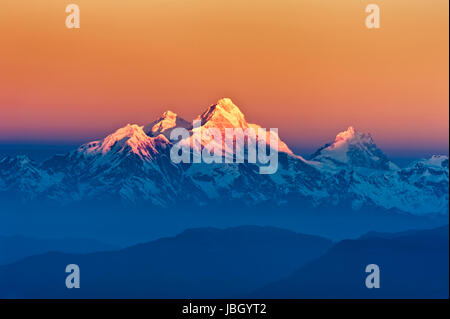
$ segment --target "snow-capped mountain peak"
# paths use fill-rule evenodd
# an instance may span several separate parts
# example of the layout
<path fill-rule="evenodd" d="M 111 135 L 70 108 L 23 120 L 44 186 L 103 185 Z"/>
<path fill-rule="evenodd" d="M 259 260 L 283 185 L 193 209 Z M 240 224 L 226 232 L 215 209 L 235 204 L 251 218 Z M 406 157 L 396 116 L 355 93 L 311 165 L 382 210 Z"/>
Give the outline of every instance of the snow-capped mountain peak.
<path fill-rule="evenodd" d="M 23 193 L 23 199 L 31 199 L 39 192 L 53 185 L 54 181 L 47 173 L 39 168 L 37 163 L 32 160 L 28 157 L 23 155 L 19 155 L 14 157 L 8 156 L 1 158 L 0 156 L 0 192 L 5 189 L 14 190 Z"/>
<path fill-rule="evenodd" d="M 17 170 L 26 169 L 34 167 L 35 164 L 28 156 L 24 155 L 19 155 L 14 157 L 8 156 L 6 156 L 2 158 L 0 158 L 0 165 L 5 166 L 12 168 L 17 171 Z"/>
<path fill-rule="evenodd" d="M 137 150 L 139 144 L 148 140 L 146 135 L 143 130 L 143 127 L 135 124 L 128 124 L 124 127 L 120 128 L 113 133 L 106 137 L 101 145 L 100 149 L 102 153 L 108 152 L 114 146 L 119 142 L 121 144 L 126 144 L 131 145 L 134 150 Z"/>
<path fill-rule="evenodd" d="M 355 130 L 353 126 L 349 126 L 347 130 L 342 132 L 338 133 L 334 141 L 327 149 L 334 149 L 345 148 L 349 144 L 375 144 L 370 133 L 362 133 Z"/>
<path fill-rule="evenodd" d="M 16 193 L 18 198 L 29 200 L 38 200 L 42 199 L 65 203 L 96 199 L 123 200 L 130 202 L 148 201 L 157 206 L 168 206 L 189 201 L 200 205 L 208 203 L 239 201 L 246 205 L 266 203 L 295 203 L 299 200 L 316 205 L 352 205 L 356 210 L 365 205 L 373 205 L 385 209 L 395 209 L 414 214 L 440 213 L 448 214 L 448 193 L 449 163 L 448 156 L 436 156 L 418 161 L 402 169 L 397 168 L 375 144 L 370 134 L 359 132 L 352 127 L 336 135 L 333 141 L 318 150 L 313 157 L 313 161 L 307 161 L 291 152 L 288 146 L 277 137 L 279 154 L 278 169 L 273 175 L 257 174 L 257 167 L 250 163 L 208 163 L 199 162 L 195 165 L 180 165 L 171 161 L 171 143 L 167 137 L 173 128 L 184 124 L 189 131 L 189 136 L 179 141 L 194 150 L 202 150 L 218 142 L 225 146 L 225 156 L 234 155 L 234 145 L 227 144 L 225 139 L 211 139 L 205 128 L 218 128 L 222 133 L 227 128 L 253 129 L 257 131 L 253 138 L 260 141 L 263 133 L 268 141 L 267 130 L 255 124 L 248 123 L 240 109 L 229 99 L 221 99 L 200 116 L 203 125 L 199 127 L 183 120 L 173 112 L 167 111 L 156 121 L 148 125 L 149 132 L 143 126 L 128 124 L 102 139 L 88 143 L 66 154 L 56 155 L 41 164 L 36 163 L 25 157 L 0 157 L 0 197 Z"/>
<path fill-rule="evenodd" d="M 90 142 L 83 145 L 78 149 L 79 152 L 88 156 L 97 155 L 102 155 L 122 153 L 130 153 L 135 154 L 143 158 L 151 158 L 153 154 L 157 153 L 155 146 L 158 144 L 165 144 L 169 142 L 164 136 L 160 136 L 153 138 L 144 133 L 143 127 L 135 124 L 127 124 L 127 125 L 117 130 L 113 133 L 109 135 L 102 140 Z"/>
<path fill-rule="evenodd" d="M 434 155 L 429 158 L 419 160 L 414 162 L 406 168 L 421 168 L 440 169 L 448 169 L 449 167 L 449 157 L 444 155 Z"/>
<path fill-rule="evenodd" d="M 377 146 L 372 138 L 371 134 L 358 132 L 352 125 L 345 131 L 341 132 L 336 135 L 334 142 L 327 144 L 318 150 L 313 154 L 312 159 L 316 161 L 341 165 L 350 165 L 354 167 L 363 167 L 373 169 L 381 169 L 385 170 L 398 169 Z"/>
<path fill-rule="evenodd" d="M 219 100 L 218 99 L 217 103 L 211 106 L 199 116 L 196 120 L 200 120 L 203 127 L 215 127 L 220 129 L 225 128 L 236 128 L 240 127 L 246 129 L 248 125 L 245 119 L 244 115 L 238 107 L 233 103 L 231 99 L 227 98 L 223 98 Z"/>
<path fill-rule="evenodd" d="M 31 159 L 28 156 L 24 155 L 18 155 L 14 157 L 6 156 L 2 158 L 0 158 L 0 163 L 12 163 L 23 166 L 28 164 L 31 163 Z"/>
<path fill-rule="evenodd" d="M 256 124 L 252 124 L 247 122 L 243 113 L 232 101 L 230 98 L 222 98 L 217 101 L 217 103 L 211 106 L 194 120 L 194 123 L 200 121 L 202 127 L 193 128 L 191 132 L 203 132 L 207 129 L 218 129 L 222 134 L 222 139 L 225 140 L 225 129 L 235 129 L 240 128 L 244 130 L 250 129 L 254 131 L 256 140 L 260 140 L 259 129 L 263 128 Z M 291 155 L 295 155 L 284 142 L 280 139 L 278 135 L 271 137 L 269 129 L 265 131 L 264 138 L 268 144 L 274 137 L 277 141 L 277 148 L 279 152 L 283 152 Z M 184 142 L 189 145 L 193 145 L 197 148 L 199 144 L 201 148 L 210 142 L 210 139 L 203 137 L 203 138 L 198 134 L 194 134 Z M 224 153 L 232 153 L 232 147 L 225 145 Z M 300 159 L 305 160 L 299 156 L 296 156 Z"/>
<path fill-rule="evenodd" d="M 171 131 L 177 127 L 182 127 L 187 129 L 191 127 L 191 124 L 182 118 L 172 111 L 168 110 L 162 114 L 162 116 L 153 122 L 149 124 L 144 126 L 143 130 L 147 135 L 152 137 L 157 136 L 160 134 L 164 134 L 168 139 Z"/>
<path fill-rule="evenodd" d="M 423 163 L 429 166 L 432 166 L 442 168 L 449 168 L 449 157 L 444 155 L 434 155 L 430 158 L 425 160 L 422 160 L 421 163 Z"/>

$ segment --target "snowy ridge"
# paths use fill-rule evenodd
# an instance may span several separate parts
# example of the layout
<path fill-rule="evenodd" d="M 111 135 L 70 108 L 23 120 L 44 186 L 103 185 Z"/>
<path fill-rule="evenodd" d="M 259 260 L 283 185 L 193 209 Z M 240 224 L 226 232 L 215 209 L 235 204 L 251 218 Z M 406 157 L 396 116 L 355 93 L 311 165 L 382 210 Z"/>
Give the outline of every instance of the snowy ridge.
<path fill-rule="evenodd" d="M 211 106 L 195 119 L 194 121 L 198 121 L 202 124 L 200 127 L 191 129 L 191 138 L 183 142 L 189 145 L 195 149 L 200 150 L 206 145 L 214 141 L 206 136 L 207 129 L 216 129 L 220 131 L 222 138 L 222 144 L 221 146 L 224 151 L 224 156 L 231 156 L 234 152 L 233 145 L 229 145 L 225 143 L 225 138 L 226 130 L 240 128 L 245 132 L 246 130 L 250 130 L 255 133 L 255 136 L 249 135 L 249 139 L 255 144 L 262 137 L 268 145 L 271 141 L 270 129 L 266 129 L 265 136 L 260 136 L 259 131 L 262 127 L 256 124 L 252 124 L 247 122 L 244 115 L 238 107 L 228 98 L 224 98 L 217 101 L 217 103 Z M 288 153 L 286 154 L 294 155 L 287 145 L 279 137 L 277 132 L 271 137 L 277 141 L 276 144 L 278 152 Z M 303 160 L 301 157 L 298 158 Z"/>
<path fill-rule="evenodd" d="M 309 161 L 293 153 L 278 135 L 279 164 L 277 172 L 271 175 L 260 175 L 256 164 L 244 163 L 189 164 L 177 165 L 170 160 L 170 149 L 173 144 L 169 139 L 171 130 L 177 127 L 183 127 L 189 130 L 190 136 L 182 141 L 192 148 L 205 146 L 195 133 L 203 132 L 208 128 L 217 128 L 223 135 L 226 128 L 261 128 L 256 124 L 249 124 L 240 109 L 229 99 L 222 99 L 195 118 L 201 122 L 201 126 L 196 128 L 173 112 L 168 111 L 155 121 L 145 126 L 128 124 L 102 139 L 84 144 L 77 149 L 64 155 L 57 155 L 40 164 L 22 156 L 0 158 L 0 196 L 14 194 L 22 200 L 49 200 L 64 204 L 93 199 L 117 200 L 130 204 L 146 201 L 157 206 L 168 206 L 187 201 L 202 205 L 210 203 L 237 201 L 243 205 L 252 205 L 269 202 L 279 205 L 305 201 L 314 206 L 338 206 L 350 203 L 355 210 L 366 205 L 387 209 L 393 208 L 409 213 L 419 215 L 439 213 L 448 215 L 449 203 L 449 160 L 447 156 L 434 156 L 428 159 L 419 160 L 404 168 L 398 168 L 376 145 L 371 135 L 359 132 L 352 127 L 338 134 L 332 142 L 319 149 Z"/>
<path fill-rule="evenodd" d="M 243 114 L 237 106 L 228 98 L 224 98 L 217 101 L 217 103 L 209 107 L 209 108 L 196 118 L 196 120 L 200 120 L 204 128 L 212 127 L 221 129 L 237 127 L 248 128 L 248 124 Z"/>
<path fill-rule="evenodd" d="M 40 193 L 53 186 L 61 181 L 62 176 L 57 174 L 51 174 L 40 168 L 38 164 L 26 156 L 21 155 L 14 157 L 7 156 L 3 158 L 0 158 L 0 192 L 5 191 L 22 195 L 21 196 L 21 201 L 35 198 Z"/>
<path fill-rule="evenodd" d="M 164 145 L 170 143 L 164 135 L 160 135 L 156 137 L 149 137 L 143 130 L 143 126 L 134 125 L 127 124 L 126 126 L 119 129 L 102 140 L 98 141 L 94 141 L 83 145 L 77 150 L 86 156 L 103 155 L 103 156 L 121 153 L 132 153 L 144 159 L 152 159 L 152 157 L 158 153 L 156 146 L 157 144 Z"/>

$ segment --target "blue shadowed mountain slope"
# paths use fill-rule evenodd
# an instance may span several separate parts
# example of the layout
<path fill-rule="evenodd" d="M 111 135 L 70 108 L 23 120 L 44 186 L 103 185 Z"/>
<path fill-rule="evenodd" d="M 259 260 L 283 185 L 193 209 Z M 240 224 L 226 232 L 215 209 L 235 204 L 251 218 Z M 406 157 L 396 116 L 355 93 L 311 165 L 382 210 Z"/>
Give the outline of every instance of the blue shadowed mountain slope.
<path fill-rule="evenodd" d="M 286 276 L 302 265 L 320 256 L 332 245 L 331 241 L 320 237 L 298 234 L 290 231 L 269 227 L 246 226 L 226 229 L 207 228 L 187 230 L 175 237 L 165 238 L 114 252 L 93 253 L 84 255 L 52 253 L 31 257 L 13 264 L 0 267 L 0 298 L 192 298 L 212 298 L 231 297 L 247 293 Z M 69 264 L 79 264 L 81 272 L 81 288 L 69 290 L 65 287 L 65 267 Z"/>
<path fill-rule="evenodd" d="M 48 239 L 32 238 L 19 236 L 0 236 L 0 265 L 2 265 L 14 262 L 29 256 L 40 254 L 47 252 L 56 251 L 70 253 L 85 253 L 118 249 L 119 247 L 103 243 L 95 240 L 89 239 L 62 238 Z"/>
<path fill-rule="evenodd" d="M 449 227 L 445 226 L 434 230 L 416 231 L 407 232 L 391 238 L 372 237 L 353 240 L 345 240 L 337 244 L 323 256 L 312 262 L 300 268 L 294 273 L 283 280 L 269 285 L 253 293 L 249 297 L 260 298 L 268 297 L 273 298 L 449 298 Z M 368 289 L 365 285 L 366 274 L 365 267 L 369 264 L 377 264 L 380 268 L 380 289 Z"/>

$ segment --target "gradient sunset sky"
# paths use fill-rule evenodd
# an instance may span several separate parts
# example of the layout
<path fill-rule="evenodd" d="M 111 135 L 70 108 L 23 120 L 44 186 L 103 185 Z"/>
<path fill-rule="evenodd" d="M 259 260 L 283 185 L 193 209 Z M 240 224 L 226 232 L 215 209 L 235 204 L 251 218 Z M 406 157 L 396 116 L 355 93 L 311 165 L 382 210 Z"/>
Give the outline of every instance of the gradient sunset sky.
<path fill-rule="evenodd" d="M 320 145 L 333 139 L 337 133 L 352 125 L 358 130 L 372 133 L 377 144 L 385 149 L 411 150 L 434 149 L 448 152 L 449 114 L 449 2 L 445 0 L 259 0 L 132 0 L 122 1 L 100 0 L 2 0 L 0 14 L 0 142 L 43 142 L 86 141 L 100 138 L 128 123 L 147 124 L 169 108 L 189 121 L 220 98 L 229 97 L 240 107 L 249 121 L 268 128 L 277 127 L 282 138 L 290 145 Z M 365 6 L 374 2 L 381 7 L 381 28 L 368 30 L 365 25 Z M 65 8 L 68 3 L 77 3 L 81 10 L 81 29 L 67 29 Z"/>

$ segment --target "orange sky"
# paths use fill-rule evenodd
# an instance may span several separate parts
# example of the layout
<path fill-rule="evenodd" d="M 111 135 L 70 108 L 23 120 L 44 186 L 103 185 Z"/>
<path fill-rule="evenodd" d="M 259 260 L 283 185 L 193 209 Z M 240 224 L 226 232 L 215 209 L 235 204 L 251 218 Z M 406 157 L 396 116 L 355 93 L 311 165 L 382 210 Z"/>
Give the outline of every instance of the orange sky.
<path fill-rule="evenodd" d="M 189 120 L 221 97 L 231 97 L 246 115 L 248 120 L 266 127 L 278 127 L 281 137 L 291 144 L 322 144 L 352 124 L 361 131 L 371 132 L 379 145 L 386 147 L 448 149 L 449 83 L 449 4 L 447 0 L 269 0 L 132 0 L 122 1 L 100 0 L 2 0 L 0 14 L 0 140 L 42 141 L 98 138 L 127 123 L 146 124 L 169 108 Z M 365 5 L 375 3 L 381 7 L 381 29 L 371 31 L 365 27 Z M 81 30 L 65 29 L 65 6 L 70 3 L 79 4 L 81 11 Z"/>

